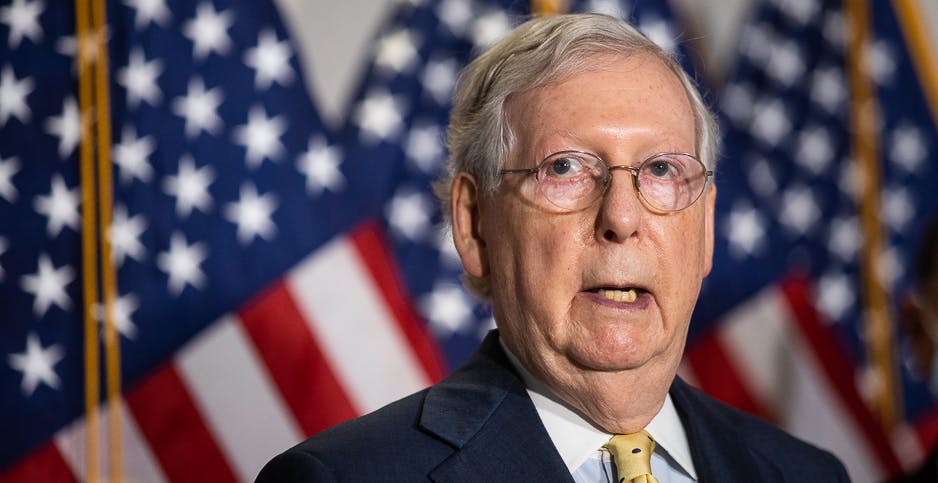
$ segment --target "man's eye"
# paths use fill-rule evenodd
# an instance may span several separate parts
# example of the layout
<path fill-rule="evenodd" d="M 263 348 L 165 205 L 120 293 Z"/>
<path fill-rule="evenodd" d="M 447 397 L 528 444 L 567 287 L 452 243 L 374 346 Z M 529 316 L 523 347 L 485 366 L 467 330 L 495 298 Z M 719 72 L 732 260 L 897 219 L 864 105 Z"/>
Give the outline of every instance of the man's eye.
<path fill-rule="evenodd" d="M 680 170 L 677 165 L 667 160 L 655 160 L 646 165 L 645 170 L 653 177 L 659 179 L 673 179 L 678 175 Z"/>
<path fill-rule="evenodd" d="M 580 161 L 570 157 L 563 157 L 554 160 L 549 163 L 546 172 L 549 177 L 560 178 L 567 178 L 575 176 L 581 172 L 583 167 Z"/>

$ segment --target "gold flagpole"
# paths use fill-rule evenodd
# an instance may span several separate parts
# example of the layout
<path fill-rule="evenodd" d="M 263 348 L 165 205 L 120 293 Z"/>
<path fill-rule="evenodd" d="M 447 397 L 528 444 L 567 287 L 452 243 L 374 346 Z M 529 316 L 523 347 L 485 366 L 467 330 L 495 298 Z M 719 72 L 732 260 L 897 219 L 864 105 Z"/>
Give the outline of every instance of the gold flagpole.
<path fill-rule="evenodd" d="M 867 49 L 870 42 L 870 23 L 869 4 L 865 1 L 844 1 L 849 24 L 850 40 L 847 59 L 851 90 L 851 107 L 852 151 L 861 184 L 861 194 L 858 200 L 863 241 L 861 252 L 861 268 L 866 342 L 874 392 L 874 411 L 885 430 L 891 430 L 897 418 L 896 368 L 895 364 L 892 328 L 889 311 L 889 288 L 885 286 L 879 262 L 883 253 L 883 234 L 880 222 L 880 147 L 878 127 L 879 111 L 874 87 L 867 73 Z"/>
<path fill-rule="evenodd" d="M 90 14 L 87 3 L 83 0 L 76 0 L 76 37 L 79 85 L 80 123 L 80 167 L 82 202 L 82 252 L 84 343 L 84 380 L 86 425 L 85 458 L 85 481 L 94 482 L 99 481 L 99 424 L 97 406 L 100 389 L 98 377 L 99 360 L 97 322 L 94 305 L 98 302 L 97 283 L 97 259 L 95 184 L 94 147 L 90 130 L 85 129 L 92 120 L 92 76 L 91 65 L 95 54 L 87 48 L 95 34 L 92 30 Z"/>
<path fill-rule="evenodd" d="M 119 482 L 122 476 L 121 405 L 121 378 L 119 341 L 114 320 L 114 303 L 116 296 L 116 276 L 111 254 L 111 245 L 108 231 L 111 224 L 112 206 L 112 177 L 110 149 L 111 143 L 111 126 L 109 96 L 109 66 L 106 39 L 107 20 L 104 0 L 94 0 L 92 4 L 92 20 L 95 30 L 101 33 L 96 39 L 98 47 L 98 56 L 95 63 L 95 74 L 97 126 L 97 183 L 100 212 L 99 219 L 100 267 L 104 313 L 104 331 L 108 430 L 109 480 Z"/>

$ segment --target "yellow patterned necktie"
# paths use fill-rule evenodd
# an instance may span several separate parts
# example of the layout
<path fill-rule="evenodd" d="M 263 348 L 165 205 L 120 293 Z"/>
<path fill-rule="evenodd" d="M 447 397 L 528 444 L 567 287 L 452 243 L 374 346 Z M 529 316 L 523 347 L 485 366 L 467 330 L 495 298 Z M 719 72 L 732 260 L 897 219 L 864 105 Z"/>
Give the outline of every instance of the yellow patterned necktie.
<path fill-rule="evenodd" d="M 614 461 L 617 473 L 617 482 L 622 483 L 658 483 L 657 479 L 651 474 L 650 458 L 655 446 L 655 442 L 645 430 L 637 433 L 617 435 L 613 437 L 602 447 L 611 453 Z"/>

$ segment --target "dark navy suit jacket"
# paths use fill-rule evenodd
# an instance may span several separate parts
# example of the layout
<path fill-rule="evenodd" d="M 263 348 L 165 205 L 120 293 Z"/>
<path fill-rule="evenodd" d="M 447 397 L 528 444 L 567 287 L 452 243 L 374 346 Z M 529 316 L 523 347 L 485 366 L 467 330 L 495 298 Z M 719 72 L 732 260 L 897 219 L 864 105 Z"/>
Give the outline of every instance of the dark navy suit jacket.
<path fill-rule="evenodd" d="M 573 482 L 571 475 L 551 441 L 522 382 L 499 345 L 497 331 L 492 331 L 467 363 L 438 384 L 400 400 L 374 412 L 322 432 L 275 457 L 262 469 L 257 482 L 382 481 L 489 482 Z M 841 463 L 832 455 L 792 437 L 768 423 L 735 410 L 699 392 L 676 377 L 669 391 L 687 432 L 699 482 L 836 482 L 849 480 Z"/>

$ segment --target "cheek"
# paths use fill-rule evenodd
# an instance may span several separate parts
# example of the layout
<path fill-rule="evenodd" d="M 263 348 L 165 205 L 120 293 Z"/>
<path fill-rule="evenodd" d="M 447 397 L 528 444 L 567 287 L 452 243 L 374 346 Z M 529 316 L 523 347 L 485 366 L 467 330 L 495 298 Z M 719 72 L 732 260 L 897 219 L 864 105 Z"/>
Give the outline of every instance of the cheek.
<path fill-rule="evenodd" d="M 493 287 L 502 294 L 512 294 L 506 300 L 519 301 L 514 305 L 525 308 L 524 318 L 544 321 L 556 318 L 556 312 L 570 305 L 572 297 L 580 287 L 581 281 L 579 258 L 585 254 L 592 232 L 574 224 L 572 219 L 553 220 L 545 219 L 535 220 L 531 222 L 516 224 L 503 223 L 496 229 L 500 229 L 498 242 L 491 243 Z"/>
<path fill-rule="evenodd" d="M 684 317 L 683 312 L 691 311 L 696 302 L 697 295 L 707 268 L 706 245 L 703 235 L 704 228 L 701 220 L 675 220 L 674 225 L 658 234 L 662 242 L 658 246 L 659 267 L 662 267 L 661 274 L 668 293 L 662 302 L 663 304 L 678 303 L 680 307 L 676 306 L 672 309 L 681 312 L 680 317 Z"/>
<path fill-rule="evenodd" d="M 706 264 L 706 255 L 705 223 L 702 216 L 689 216 L 683 219 L 676 219 L 674 225 L 669 231 L 668 239 L 673 240 L 673 244 L 669 249 L 671 259 L 684 270 L 687 279 L 701 278 Z M 700 273 L 687 273 L 687 269 L 692 269 Z M 696 213 L 688 213 L 688 215 L 696 215 Z"/>

